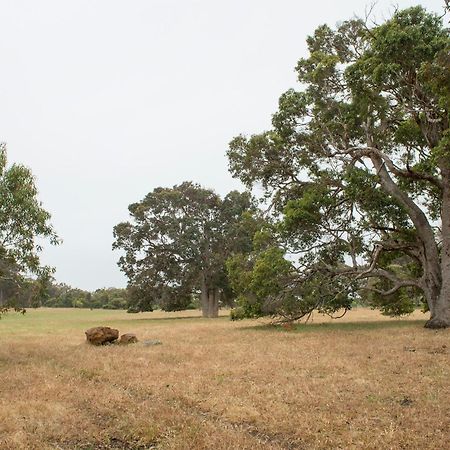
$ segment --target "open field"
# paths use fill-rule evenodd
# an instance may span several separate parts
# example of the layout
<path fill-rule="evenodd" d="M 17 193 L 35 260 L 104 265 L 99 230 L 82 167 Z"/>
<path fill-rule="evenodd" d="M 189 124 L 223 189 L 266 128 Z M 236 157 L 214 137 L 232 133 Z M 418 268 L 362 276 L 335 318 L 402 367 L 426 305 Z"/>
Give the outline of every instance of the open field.
<path fill-rule="evenodd" d="M 408 319 L 392 320 L 365 309 L 355 310 L 339 321 L 315 317 L 313 322 L 291 330 L 266 326 L 260 321 L 229 322 L 226 317 L 214 320 L 201 319 L 198 312 L 127 314 L 121 311 L 40 309 L 28 311 L 25 316 L 12 313 L 0 320 L 0 449 L 297 449 L 447 449 L 450 441 L 450 330 L 436 332 L 423 329 L 425 315 L 417 313 Z M 85 344 L 84 330 L 95 325 L 116 326 L 122 333 L 135 332 L 140 339 L 160 339 L 164 345 L 145 347 L 140 343 L 127 347 L 118 346 L 94 347 Z"/>

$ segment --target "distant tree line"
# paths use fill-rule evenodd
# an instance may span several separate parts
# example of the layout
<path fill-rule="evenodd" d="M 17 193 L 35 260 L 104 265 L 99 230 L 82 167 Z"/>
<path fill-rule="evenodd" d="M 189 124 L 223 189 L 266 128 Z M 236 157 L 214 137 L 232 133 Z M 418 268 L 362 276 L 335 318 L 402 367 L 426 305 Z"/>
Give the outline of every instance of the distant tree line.
<path fill-rule="evenodd" d="M 42 302 L 42 306 L 49 307 L 53 307 L 103 309 L 126 309 L 128 301 L 128 293 L 126 289 L 118 288 L 104 288 L 98 289 L 92 292 L 83 290 L 78 288 L 73 288 L 63 283 L 52 284 L 48 289 Z"/>
<path fill-rule="evenodd" d="M 0 280 L 0 308 L 12 307 L 18 310 L 22 310 L 28 308 L 47 307 L 105 309 L 127 309 L 128 306 L 129 296 L 127 289 L 119 288 L 104 288 L 98 289 L 92 292 L 77 288 L 74 288 L 64 283 L 53 283 L 49 281 L 43 282 L 37 279 L 30 279 L 24 278 L 20 284 L 14 283 L 9 280 Z"/>

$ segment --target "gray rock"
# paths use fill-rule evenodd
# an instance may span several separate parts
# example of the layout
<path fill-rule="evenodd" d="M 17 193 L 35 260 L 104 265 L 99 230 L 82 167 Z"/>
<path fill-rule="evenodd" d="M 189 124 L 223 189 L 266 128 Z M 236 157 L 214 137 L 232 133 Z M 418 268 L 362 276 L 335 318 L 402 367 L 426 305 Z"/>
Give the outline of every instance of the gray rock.
<path fill-rule="evenodd" d="M 149 346 L 160 345 L 163 343 L 160 340 L 156 339 L 146 339 L 148 340 L 143 340 L 142 343 L 145 346 Z"/>

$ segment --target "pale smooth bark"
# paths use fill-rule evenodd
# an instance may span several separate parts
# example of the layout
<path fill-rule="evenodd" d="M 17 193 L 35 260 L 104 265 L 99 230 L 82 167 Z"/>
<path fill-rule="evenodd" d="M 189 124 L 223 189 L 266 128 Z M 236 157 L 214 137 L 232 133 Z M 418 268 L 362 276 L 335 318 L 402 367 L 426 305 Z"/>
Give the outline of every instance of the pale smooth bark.
<path fill-rule="evenodd" d="M 431 292 L 430 305 L 431 316 L 429 321 L 424 325 L 428 328 L 443 328 L 450 327 L 450 168 L 446 167 L 441 167 L 443 182 L 442 208 L 441 213 L 442 225 L 441 229 L 442 233 L 442 243 L 440 267 L 441 275 L 441 286 L 435 292 Z"/>

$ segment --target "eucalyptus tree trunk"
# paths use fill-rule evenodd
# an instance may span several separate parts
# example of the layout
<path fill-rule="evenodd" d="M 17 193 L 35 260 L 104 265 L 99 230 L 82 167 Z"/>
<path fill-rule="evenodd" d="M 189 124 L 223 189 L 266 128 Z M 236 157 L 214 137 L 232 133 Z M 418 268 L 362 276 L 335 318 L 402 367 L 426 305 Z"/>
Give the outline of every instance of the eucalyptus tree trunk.
<path fill-rule="evenodd" d="M 201 276 L 201 296 L 202 316 L 208 318 L 218 318 L 219 289 L 214 287 L 212 288 L 207 284 L 206 277 L 203 273 Z"/>
<path fill-rule="evenodd" d="M 426 216 L 419 206 L 393 181 L 381 157 L 377 154 L 371 154 L 372 162 L 381 180 L 381 185 L 387 193 L 397 200 L 405 207 L 421 241 L 422 245 L 420 257 L 423 269 L 423 278 L 420 285 L 425 295 L 430 312 L 430 319 L 424 327 L 431 328 L 443 328 L 450 327 L 450 169 L 445 161 L 441 167 L 442 179 L 442 208 L 441 212 L 442 228 L 442 250 L 440 255 L 433 230 Z"/>
<path fill-rule="evenodd" d="M 429 321 L 424 325 L 428 328 L 443 328 L 450 327 L 450 168 L 442 168 L 443 193 L 441 214 L 442 224 L 442 243 L 440 267 L 441 277 L 441 284 L 434 289 L 430 289 L 427 298 L 430 309 L 431 316 Z"/>
<path fill-rule="evenodd" d="M 218 317 L 219 305 L 218 307 L 219 301 L 219 290 L 216 288 L 211 288 L 213 289 L 209 289 L 208 310 L 208 317 L 211 318 L 216 318 Z"/>

